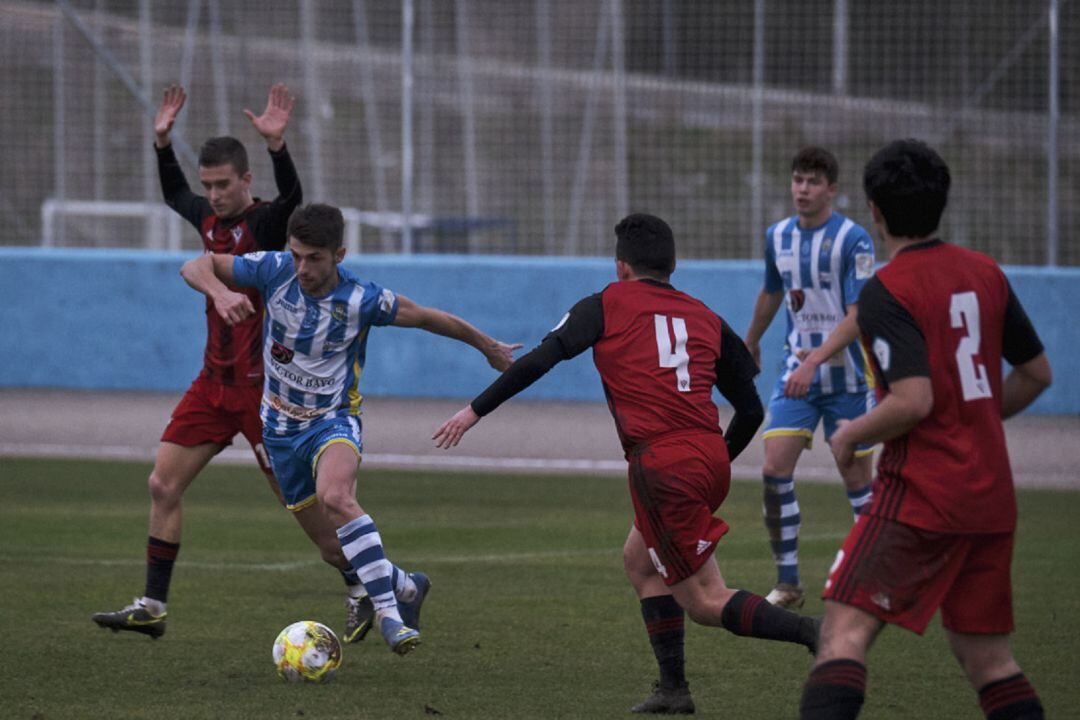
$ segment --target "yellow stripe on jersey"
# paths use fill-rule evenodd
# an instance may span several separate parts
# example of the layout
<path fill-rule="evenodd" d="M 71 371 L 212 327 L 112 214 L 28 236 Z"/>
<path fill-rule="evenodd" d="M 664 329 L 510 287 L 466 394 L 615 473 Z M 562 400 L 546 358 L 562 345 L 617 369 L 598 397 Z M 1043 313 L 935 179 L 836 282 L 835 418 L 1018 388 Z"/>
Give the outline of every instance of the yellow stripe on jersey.
<path fill-rule="evenodd" d="M 856 341 L 863 359 L 863 374 L 868 387 L 872 394 L 874 392 L 876 383 L 875 379 L 875 375 L 872 370 L 871 361 L 862 342 L 860 341 Z"/>
<path fill-rule="evenodd" d="M 358 389 L 363 369 L 360 364 L 359 356 L 358 354 L 353 366 L 354 378 L 354 384 L 348 389 L 349 403 L 349 414 L 355 416 L 360 414 L 360 408 L 363 398 Z M 365 327 L 354 342 L 359 346 L 363 345 L 370 327 Z"/>

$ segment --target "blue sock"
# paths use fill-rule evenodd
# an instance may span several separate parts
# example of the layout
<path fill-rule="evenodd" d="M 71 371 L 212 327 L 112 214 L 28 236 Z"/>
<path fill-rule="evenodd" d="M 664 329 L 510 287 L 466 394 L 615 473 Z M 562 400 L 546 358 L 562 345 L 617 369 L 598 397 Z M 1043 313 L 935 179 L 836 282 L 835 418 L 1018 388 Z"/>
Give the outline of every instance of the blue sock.
<path fill-rule="evenodd" d="M 764 508 L 765 524 L 769 534 L 770 544 L 778 572 L 778 582 L 794 585 L 799 585 L 798 555 L 797 548 L 801 517 L 795 493 L 793 478 L 764 475 Z"/>
<path fill-rule="evenodd" d="M 400 622 L 392 578 L 395 568 L 387 559 L 375 524 L 369 515 L 363 515 L 349 522 L 336 530 L 344 553 L 360 579 L 371 599 L 376 612 L 383 616 L 387 616 Z"/>

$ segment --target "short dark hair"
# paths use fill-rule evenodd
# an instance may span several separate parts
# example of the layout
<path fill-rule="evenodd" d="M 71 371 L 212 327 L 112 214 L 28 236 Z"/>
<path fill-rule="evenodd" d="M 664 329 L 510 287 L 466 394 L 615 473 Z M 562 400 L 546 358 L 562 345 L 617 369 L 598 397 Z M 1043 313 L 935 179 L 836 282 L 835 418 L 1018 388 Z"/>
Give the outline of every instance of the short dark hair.
<path fill-rule="evenodd" d="M 227 136 L 209 138 L 200 148 L 198 163 L 200 167 L 213 167 L 228 164 L 232 166 L 238 175 L 242 176 L 249 172 L 250 168 L 248 156 L 244 145 L 235 138 Z"/>
<path fill-rule="evenodd" d="M 791 165 L 791 172 L 821 173 L 827 180 L 830 185 L 836 183 L 838 179 L 839 165 L 837 159 L 829 150 L 816 146 L 810 146 L 802 149 L 793 157 Z"/>
<path fill-rule="evenodd" d="M 344 228 L 344 218 L 339 208 L 330 205 L 318 203 L 312 203 L 295 208 L 289 218 L 287 228 L 287 235 L 306 245 L 335 251 L 343 244 Z"/>
<path fill-rule="evenodd" d="M 616 259 L 628 264 L 636 274 L 665 278 L 674 271 L 676 254 L 673 234 L 667 223 L 658 217 L 649 214 L 635 213 L 624 218 L 615 226 L 616 242 Z"/>
<path fill-rule="evenodd" d="M 948 167 L 939 154 L 925 143 L 914 139 L 895 140 L 878 151 L 869 161 L 864 170 L 863 186 L 867 197 L 880 211 L 891 236 L 920 238 L 930 236 L 938 227 L 947 202 L 951 179 Z"/>

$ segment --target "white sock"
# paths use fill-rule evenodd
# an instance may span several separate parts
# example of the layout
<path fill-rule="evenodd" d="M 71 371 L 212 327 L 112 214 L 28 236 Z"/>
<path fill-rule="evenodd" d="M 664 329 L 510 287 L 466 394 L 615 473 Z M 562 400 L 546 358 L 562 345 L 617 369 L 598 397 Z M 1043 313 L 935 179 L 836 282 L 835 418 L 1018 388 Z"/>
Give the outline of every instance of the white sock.
<path fill-rule="evenodd" d="M 158 600 L 143 596 L 140 600 L 140 602 L 145 609 L 153 615 L 163 615 L 166 611 L 166 603 Z"/>

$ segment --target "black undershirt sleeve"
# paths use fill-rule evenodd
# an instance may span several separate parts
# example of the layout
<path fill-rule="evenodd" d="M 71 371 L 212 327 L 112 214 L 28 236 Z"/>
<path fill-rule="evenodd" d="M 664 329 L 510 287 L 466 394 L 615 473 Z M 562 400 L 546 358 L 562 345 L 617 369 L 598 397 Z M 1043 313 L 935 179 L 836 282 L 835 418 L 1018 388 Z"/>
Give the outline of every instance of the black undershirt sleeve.
<path fill-rule="evenodd" d="M 1034 359 L 1044 351 L 1044 347 L 1027 314 L 1010 285 L 1009 290 L 1009 296 L 1005 314 L 1005 324 L 1003 336 L 1003 357 L 1012 365 L 1020 365 Z"/>
<path fill-rule="evenodd" d="M 273 164 L 275 179 L 279 194 L 273 201 L 257 205 L 247 216 L 248 224 L 254 238 L 257 249 L 268 251 L 279 251 L 284 249 L 287 243 L 287 231 L 288 219 L 293 211 L 302 201 L 302 187 L 295 167 L 286 145 L 276 152 L 269 151 Z"/>
<path fill-rule="evenodd" d="M 764 410 L 753 380 L 758 372 L 757 366 L 741 338 L 721 318 L 721 354 L 716 364 L 716 386 L 722 395 L 732 406 L 735 412 L 724 435 L 730 460 L 734 460 L 749 444 L 764 418 Z"/>
<path fill-rule="evenodd" d="M 206 198 L 192 192 L 171 144 L 163 148 L 155 148 L 162 191 L 166 204 L 201 231 L 201 222 L 213 212 Z"/>
<path fill-rule="evenodd" d="M 869 340 L 871 361 L 875 362 L 887 384 L 909 377 L 930 377 L 929 361 L 925 339 L 920 328 L 911 314 L 888 290 L 876 275 L 868 281 L 859 295 L 858 327 Z"/>
<path fill-rule="evenodd" d="M 500 405 L 535 382 L 561 361 L 575 357 L 596 343 L 603 333 L 603 307 L 601 294 L 597 293 L 578 302 L 563 319 L 557 327 L 547 334 L 538 346 L 518 359 L 497 379 L 471 402 L 471 407 L 481 418 L 492 412 Z"/>

